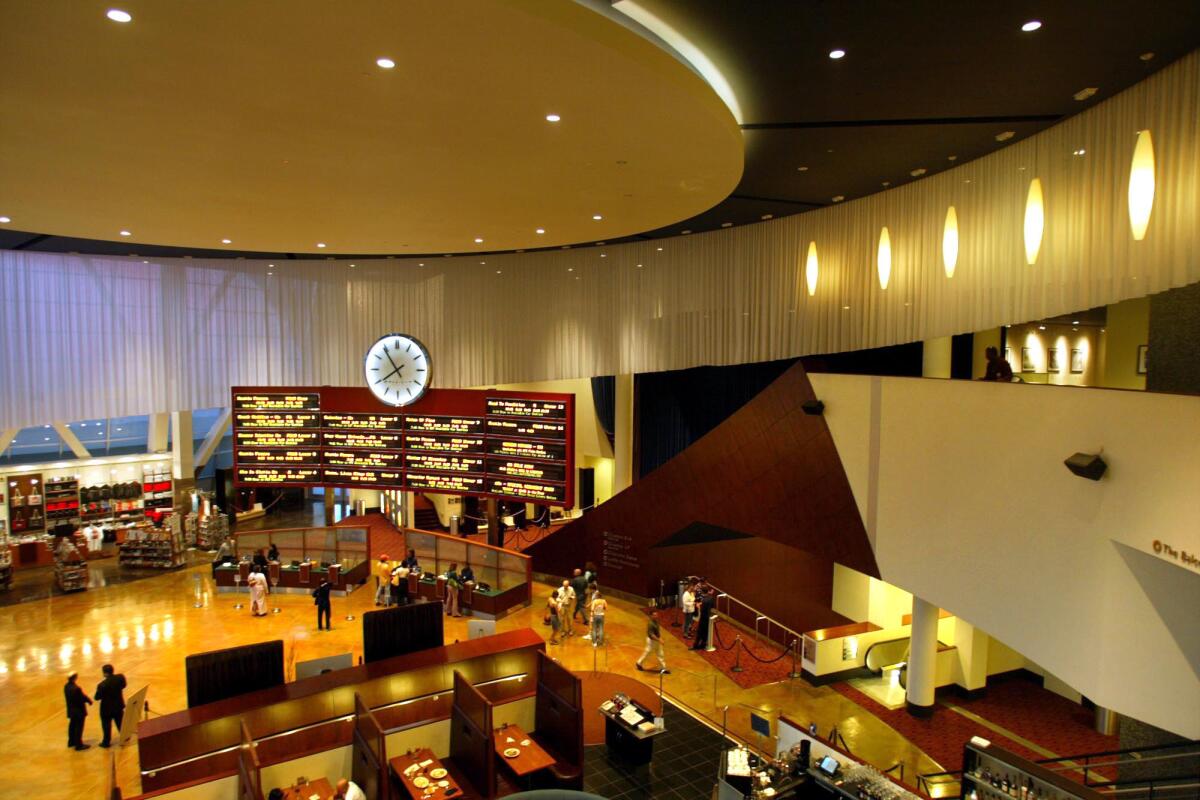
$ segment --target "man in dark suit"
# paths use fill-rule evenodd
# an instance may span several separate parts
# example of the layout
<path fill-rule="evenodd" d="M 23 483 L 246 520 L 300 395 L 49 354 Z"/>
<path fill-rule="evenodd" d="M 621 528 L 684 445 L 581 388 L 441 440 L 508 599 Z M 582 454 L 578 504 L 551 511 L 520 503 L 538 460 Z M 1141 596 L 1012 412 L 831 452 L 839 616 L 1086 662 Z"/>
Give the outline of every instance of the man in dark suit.
<path fill-rule="evenodd" d="M 127 684 L 124 674 L 115 674 L 112 664 L 105 664 L 102 668 L 104 678 L 98 685 L 94 694 L 95 700 L 99 702 L 99 708 L 103 737 L 100 747 L 107 748 L 111 746 L 111 731 L 113 722 L 120 733 L 125 705 L 123 691 Z"/>
<path fill-rule="evenodd" d="M 330 593 L 332 585 L 327 578 L 323 577 L 320 584 L 312 593 L 317 610 L 318 622 L 318 629 L 330 630 L 331 610 L 331 604 Z"/>
<path fill-rule="evenodd" d="M 699 590 L 700 594 L 697 601 L 698 620 L 696 626 L 696 638 L 691 650 L 705 650 L 708 646 L 709 621 L 716 602 L 716 592 L 710 585 L 706 584 Z"/>
<path fill-rule="evenodd" d="M 66 704 L 66 712 L 69 720 L 68 731 L 68 747 L 78 751 L 87 750 L 90 746 L 82 743 L 82 734 L 87 713 L 87 705 L 91 705 L 92 701 L 77 683 L 78 674 L 73 672 L 69 675 L 64 688 L 64 693 Z"/>

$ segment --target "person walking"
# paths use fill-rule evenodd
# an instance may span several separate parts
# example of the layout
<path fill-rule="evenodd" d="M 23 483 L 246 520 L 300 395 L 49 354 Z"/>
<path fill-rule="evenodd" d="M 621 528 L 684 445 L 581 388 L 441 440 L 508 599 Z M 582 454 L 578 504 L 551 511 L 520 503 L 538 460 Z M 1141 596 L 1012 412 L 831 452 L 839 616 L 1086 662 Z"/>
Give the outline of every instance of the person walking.
<path fill-rule="evenodd" d="M 651 615 L 647 626 L 646 643 L 642 654 L 634 664 L 639 671 L 647 671 L 642 662 L 653 652 L 656 656 L 660 664 L 658 671 L 662 674 L 671 674 L 665 662 L 664 650 L 661 638 L 661 630 L 657 619 Z"/>
<path fill-rule="evenodd" d="M 389 596 L 391 584 L 391 577 L 392 567 L 387 554 L 381 554 L 379 560 L 376 565 L 376 580 L 377 588 L 374 600 L 376 606 L 386 606 L 390 604 Z"/>
<path fill-rule="evenodd" d="M 77 683 L 78 673 L 72 672 L 68 677 L 64 689 L 67 716 L 69 721 L 68 726 L 68 747 L 81 751 L 91 748 L 82 742 L 82 735 L 85 721 L 87 714 L 87 706 L 93 704 L 91 700 Z"/>
<path fill-rule="evenodd" d="M 568 580 L 564 580 L 559 591 L 560 613 L 563 632 L 565 636 L 574 636 L 573 621 L 573 614 L 576 604 L 576 595 Z"/>
<path fill-rule="evenodd" d="M 598 590 L 593 592 L 590 604 L 591 636 L 592 645 L 596 647 L 604 646 L 604 624 L 607 607 L 606 601 Z"/>
<path fill-rule="evenodd" d="M 317 588 L 313 590 L 312 595 L 317 608 L 318 630 L 324 629 L 331 630 L 331 604 L 330 593 L 333 585 L 328 581 L 327 577 L 322 577 L 321 582 Z"/>
<path fill-rule="evenodd" d="M 111 730 L 114 723 L 119 734 L 122 726 L 125 703 L 123 692 L 127 685 L 126 679 L 123 674 L 115 674 L 112 664 L 104 664 L 101 669 L 104 677 L 95 690 L 94 698 L 99 704 L 99 711 L 103 737 L 99 747 L 104 748 L 111 747 Z"/>
<path fill-rule="evenodd" d="M 247 583 L 250 593 L 252 616 L 267 616 L 266 604 L 267 586 L 267 581 L 264 575 L 256 568 L 248 574 Z"/>

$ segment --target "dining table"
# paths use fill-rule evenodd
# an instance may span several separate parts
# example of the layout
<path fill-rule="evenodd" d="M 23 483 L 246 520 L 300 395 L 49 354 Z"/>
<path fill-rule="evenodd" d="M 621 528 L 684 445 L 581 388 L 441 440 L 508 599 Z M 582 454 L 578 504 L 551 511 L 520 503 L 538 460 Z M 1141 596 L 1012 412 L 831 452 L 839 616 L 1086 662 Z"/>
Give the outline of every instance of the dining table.
<path fill-rule="evenodd" d="M 532 737 L 516 724 L 508 724 L 495 730 L 493 737 L 495 750 L 499 761 L 503 763 L 518 777 L 523 777 L 553 765 L 557 760 L 544 750 Z M 518 751 L 516 755 L 510 755 L 513 750 Z"/>
<path fill-rule="evenodd" d="M 334 790 L 329 780 L 325 778 L 316 778 L 304 784 L 299 784 L 283 789 L 283 800 L 331 800 L 334 796 Z"/>
<path fill-rule="evenodd" d="M 459 800 L 470 795 L 466 795 L 451 775 L 438 773 L 438 777 L 434 777 L 434 770 L 445 770 L 444 764 L 427 748 L 422 748 L 412 752 L 389 759 L 389 765 L 395 782 L 403 785 L 412 800 Z M 416 769 L 409 771 L 412 765 L 418 765 Z M 433 787 L 433 792 L 427 792 L 428 787 Z M 448 785 L 441 786 L 442 781 Z"/>

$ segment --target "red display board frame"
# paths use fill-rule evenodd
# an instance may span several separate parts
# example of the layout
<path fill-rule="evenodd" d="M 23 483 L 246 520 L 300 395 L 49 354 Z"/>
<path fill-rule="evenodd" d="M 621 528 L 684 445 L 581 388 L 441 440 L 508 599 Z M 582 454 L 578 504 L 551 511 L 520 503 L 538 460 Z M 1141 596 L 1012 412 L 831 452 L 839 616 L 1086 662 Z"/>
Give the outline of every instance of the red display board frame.
<path fill-rule="evenodd" d="M 234 484 L 240 487 L 315 487 L 401 489 L 425 492 L 466 495 L 571 507 L 575 500 L 574 394 L 430 388 L 417 402 L 399 409 L 382 403 L 365 387 L 232 386 Z"/>

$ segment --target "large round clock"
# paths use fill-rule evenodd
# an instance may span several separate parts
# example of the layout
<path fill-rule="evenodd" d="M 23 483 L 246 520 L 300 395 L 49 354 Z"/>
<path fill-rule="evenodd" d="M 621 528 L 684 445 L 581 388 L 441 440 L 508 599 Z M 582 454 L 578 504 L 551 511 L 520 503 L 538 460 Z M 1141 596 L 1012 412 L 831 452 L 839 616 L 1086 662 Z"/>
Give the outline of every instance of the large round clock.
<path fill-rule="evenodd" d="M 365 358 L 364 372 L 369 388 L 378 399 L 392 406 L 406 406 L 420 399 L 429 386 L 431 378 L 431 365 L 428 351 L 420 341 L 406 334 L 393 333 L 380 338 L 368 351 Z"/>

